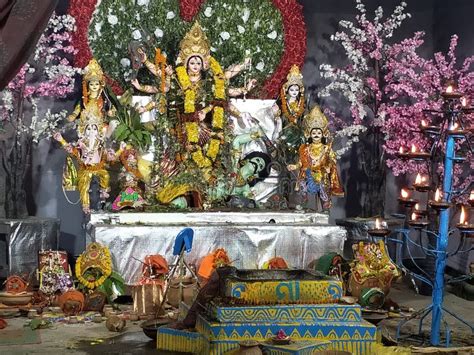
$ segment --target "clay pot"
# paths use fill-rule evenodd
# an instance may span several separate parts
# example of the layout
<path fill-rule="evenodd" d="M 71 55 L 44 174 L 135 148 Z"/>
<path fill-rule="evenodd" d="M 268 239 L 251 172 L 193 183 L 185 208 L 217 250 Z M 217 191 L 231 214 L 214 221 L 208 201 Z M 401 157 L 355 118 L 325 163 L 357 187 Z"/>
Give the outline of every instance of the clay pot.
<path fill-rule="evenodd" d="M 4 305 L 11 306 L 18 306 L 27 305 L 31 301 L 33 294 L 32 292 L 24 292 L 15 294 L 7 292 L 0 292 L 0 303 L 3 303 Z"/>
<path fill-rule="evenodd" d="M 193 301 L 198 291 L 197 280 L 190 278 L 185 279 L 172 279 L 170 282 L 169 288 L 167 296 L 167 302 L 172 306 L 178 308 L 181 301 L 190 305 Z M 183 294 L 182 301 L 180 298 L 180 281 L 182 281 L 182 289 Z"/>
<path fill-rule="evenodd" d="M 107 317 L 106 326 L 109 331 L 118 332 L 120 332 L 124 330 L 126 323 L 126 321 L 125 320 L 120 318 L 117 316 L 110 316 L 108 319 Z"/>
<path fill-rule="evenodd" d="M 68 316 L 72 315 L 76 315 L 80 313 L 84 307 L 85 299 L 84 295 L 80 292 L 76 290 L 71 290 L 62 294 L 59 298 L 59 304 L 64 314 Z"/>
<path fill-rule="evenodd" d="M 259 346 L 259 343 L 256 341 L 249 340 L 247 341 L 243 341 L 239 342 L 239 346 L 240 348 L 233 354 L 238 355 L 262 355 L 263 353 Z"/>

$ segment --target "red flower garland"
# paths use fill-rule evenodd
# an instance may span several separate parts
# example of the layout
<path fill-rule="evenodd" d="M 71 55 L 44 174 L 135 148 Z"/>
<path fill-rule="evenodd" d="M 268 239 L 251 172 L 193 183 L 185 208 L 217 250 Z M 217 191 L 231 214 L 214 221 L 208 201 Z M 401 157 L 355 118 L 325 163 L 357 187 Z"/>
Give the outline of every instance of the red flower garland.
<path fill-rule="evenodd" d="M 97 0 L 70 0 L 69 10 L 69 14 L 75 18 L 77 30 L 72 34 L 72 42 L 77 50 L 77 53 L 74 58 L 74 66 L 84 68 L 92 58 L 92 54 L 88 40 L 88 28 L 92 18 L 93 13 L 97 4 Z M 122 94 L 124 91 L 118 83 L 106 75 L 106 81 L 108 85 L 110 85 L 114 92 L 118 95 Z M 103 69 L 105 73 L 104 67 Z"/>
<path fill-rule="evenodd" d="M 275 7 L 280 11 L 283 20 L 284 34 L 284 52 L 281 60 L 273 75 L 265 82 L 263 89 L 263 97 L 276 97 L 292 65 L 296 64 L 301 67 L 303 65 L 306 53 L 306 29 L 301 5 L 297 3 L 297 0 L 272 0 Z M 74 64 L 79 67 L 85 67 L 88 63 L 92 56 L 87 37 L 88 33 L 88 28 L 98 0 L 70 0 L 69 12 L 76 20 L 77 31 L 73 34 L 73 43 L 78 51 L 74 60 Z M 205 0 L 179 0 L 180 16 L 186 21 L 191 21 L 196 16 Z M 118 94 L 124 92 L 118 83 L 107 77 L 108 84 L 112 86 L 113 90 Z"/>
<path fill-rule="evenodd" d="M 285 80 L 288 73 L 292 65 L 297 64 L 300 68 L 303 65 L 306 53 L 306 28 L 302 11 L 302 6 L 295 0 L 272 0 L 275 7 L 280 11 L 283 20 L 284 34 L 284 52 L 279 65 L 275 71 L 272 77 L 267 80 L 263 88 L 266 96 L 275 98 L 279 94 L 279 89 Z"/>
<path fill-rule="evenodd" d="M 205 0 L 180 0 L 179 9 L 180 7 L 180 17 L 186 21 L 189 22 L 196 16 Z"/>

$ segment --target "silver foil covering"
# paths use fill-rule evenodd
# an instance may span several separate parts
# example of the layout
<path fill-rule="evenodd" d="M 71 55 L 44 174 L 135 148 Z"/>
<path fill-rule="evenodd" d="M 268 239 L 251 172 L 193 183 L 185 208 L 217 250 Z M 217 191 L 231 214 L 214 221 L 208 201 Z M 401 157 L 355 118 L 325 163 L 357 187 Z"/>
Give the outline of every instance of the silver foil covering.
<path fill-rule="evenodd" d="M 20 220 L 0 219 L 0 234 L 5 236 L 6 251 L 8 254 L 8 264 L 7 269 L 9 275 L 15 274 L 32 273 L 38 268 L 38 252 L 42 250 L 57 250 L 58 247 L 59 229 L 60 224 L 58 219 L 29 217 L 31 218 Z"/>
<path fill-rule="evenodd" d="M 187 262 L 198 266 L 202 257 L 218 248 L 224 248 L 237 268 L 261 268 L 263 263 L 276 255 L 282 257 L 294 268 L 304 268 L 312 261 L 329 252 L 342 253 L 347 231 L 340 227 L 327 225 L 327 216 L 315 213 L 279 213 L 205 212 L 203 213 L 160 213 L 150 214 L 132 213 L 92 215 L 87 234 L 88 242 L 94 241 L 104 244 L 110 249 L 115 270 L 121 274 L 129 285 L 135 284 L 141 276 L 142 264 L 134 259 L 143 260 L 147 254 L 162 254 L 171 264 L 174 259 L 172 251 L 176 235 L 185 227 L 191 227 L 195 231 L 192 251 L 185 256 Z"/>

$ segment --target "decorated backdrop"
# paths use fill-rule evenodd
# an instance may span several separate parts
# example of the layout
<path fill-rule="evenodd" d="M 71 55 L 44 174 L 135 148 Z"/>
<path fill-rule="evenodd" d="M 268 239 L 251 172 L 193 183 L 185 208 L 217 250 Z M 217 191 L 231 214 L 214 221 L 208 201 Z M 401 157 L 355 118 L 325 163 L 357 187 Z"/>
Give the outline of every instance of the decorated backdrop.
<path fill-rule="evenodd" d="M 128 80 L 132 72 L 127 47 L 131 40 L 147 41 L 151 44 L 160 48 L 174 61 L 179 42 L 195 20 L 199 20 L 211 43 L 213 55 L 225 66 L 239 62 L 249 55 L 253 59 L 249 75 L 258 79 L 262 85 L 259 92 L 261 97 L 275 97 L 292 64 L 303 65 L 306 49 L 306 32 L 301 6 L 294 0 L 263 0 L 259 1 L 241 0 L 141 0 L 134 1 L 118 0 L 71 0 L 70 12 L 77 20 L 78 28 L 74 42 L 79 51 L 76 60 L 76 65 L 84 67 L 92 56 L 96 57 L 105 69 L 115 90 L 119 92 L 124 88 L 129 86 Z"/>

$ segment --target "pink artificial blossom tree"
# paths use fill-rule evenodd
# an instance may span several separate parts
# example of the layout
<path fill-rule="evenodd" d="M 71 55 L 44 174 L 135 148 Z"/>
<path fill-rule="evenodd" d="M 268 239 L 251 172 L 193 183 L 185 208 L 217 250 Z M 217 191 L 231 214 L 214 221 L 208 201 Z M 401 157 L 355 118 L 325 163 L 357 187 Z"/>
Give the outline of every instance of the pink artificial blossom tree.
<path fill-rule="evenodd" d="M 39 108 L 39 104 L 43 104 L 48 100 L 62 99 L 74 90 L 75 75 L 80 71 L 71 64 L 75 50 L 71 42 L 72 34 L 75 29 L 75 19 L 68 15 L 59 16 L 53 15 L 32 56 L 15 77 L 0 94 L 0 217 L 15 218 L 27 217 L 25 183 L 30 167 L 31 151 L 35 143 L 44 138 L 49 138 L 59 123 L 66 115 L 67 111 L 53 112 L 49 109 L 45 112 Z"/>
<path fill-rule="evenodd" d="M 385 163 L 385 157 L 383 149 L 384 137 L 383 128 L 387 113 L 383 104 L 386 100 L 385 89 L 386 65 L 390 60 L 392 46 L 389 42 L 395 31 L 410 14 L 405 13 L 406 3 L 401 2 L 390 16 L 385 18 L 383 8 L 379 6 L 375 11 L 375 16 L 372 21 L 367 19 L 365 7 L 361 0 L 355 0 L 356 8 L 359 12 L 354 22 L 344 20 L 339 22 L 341 30 L 330 37 L 334 41 L 339 42 L 344 49 L 349 63 L 345 67 L 336 68 L 328 64 L 321 64 L 320 69 L 323 77 L 330 82 L 319 94 L 320 98 L 336 93 L 340 93 L 348 103 L 351 116 L 350 122 L 339 120 L 338 130 L 335 135 L 335 139 L 345 140 L 345 144 L 340 149 L 336 149 L 336 154 L 340 156 L 349 150 L 352 144 L 360 140 L 363 144 L 359 161 L 366 177 L 365 193 L 362 203 L 362 214 L 366 217 L 377 215 L 383 215 L 384 211 L 385 182 L 386 178 Z M 332 112 L 326 111 L 332 117 Z"/>
<path fill-rule="evenodd" d="M 456 35 L 452 36 L 447 54 L 436 53 L 433 59 L 427 60 L 420 57 L 416 52 L 417 48 L 423 44 L 422 33 L 417 33 L 414 38 L 405 40 L 390 49 L 390 60 L 386 63 L 387 71 L 385 92 L 390 100 L 383 104 L 383 109 L 388 115 L 383 128 L 386 138 L 384 149 L 388 154 L 387 165 L 395 175 L 420 172 L 425 172 L 427 168 L 426 164 L 412 162 L 398 158 L 396 154 L 401 146 L 407 151 L 413 143 L 418 147 L 428 151 L 432 143 L 420 130 L 422 119 L 428 124 L 432 123 L 430 119 L 437 119 L 423 112 L 425 110 L 440 110 L 444 102 L 441 94 L 449 83 L 457 83 L 457 90 L 465 95 L 467 102 L 472 104 L 474 97 L 474 56 L 466 58 L 460 67 L 456 67 L 457 60 L 455 53 L 458 39 Z M 454 179 L 455 189 L 462 190 L 469 187 L 474 179 L 472 172 L 474 168 L 474 160 L 471 151 L 460 152 L 466 159 L 466 164 L 455 164 Z M 442 159 L 433 161 L 433 173 L 439 173 L 436 183 L 440 183 L 442 174 Z M 474 123 L 474 114 L 464 115 L 464 122 L 465 128 L 472 127 Z"/>

